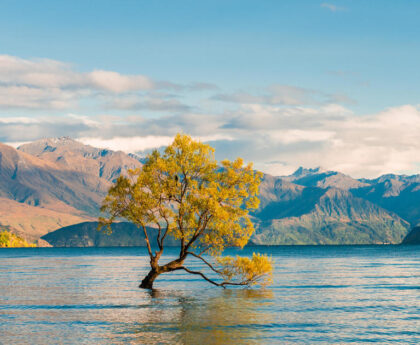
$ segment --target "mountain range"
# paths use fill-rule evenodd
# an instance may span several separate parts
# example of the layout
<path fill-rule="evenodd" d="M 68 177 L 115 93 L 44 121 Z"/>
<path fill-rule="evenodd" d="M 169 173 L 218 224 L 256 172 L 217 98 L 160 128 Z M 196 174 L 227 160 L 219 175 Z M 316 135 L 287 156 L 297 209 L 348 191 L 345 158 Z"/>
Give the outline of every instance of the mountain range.
<path fill-rule="evenodd" d="M 420 223 L 420 175 L 384 175 L 375 179 L 355 179 L 339 172 L 324 170 L 320 168 L 310 169 L 300 168 L 290 176 L 272 176 L 265 173 L 260 188 L 260 208 L 251 214 L 257 229 L 251 243 L 268 245 L 281 244 L 347 244 L 400 243 L 412 227 Z M 16 149 L 0 143 L 0 227 L 8 229 L 33 242 L 52 231 L 66 226 L 67 231 L 60 231 L 61 236 L 69 236 L 77 230 L 77 224 L 83 224 L 84 236 L 94 236 L 93 243 L 105 243 L 109 246 L 109 241 L 98 241 L 95 234 L 87 230 L 86 222 L 94 222 L 99 214 L 99 206 L 108 189 L 118 176 L 126 173 L 128 169 L 141 168 L 143 161 L 140 157 L 122 152 L 96 148 L 86 145 L 67 137 L 44 139 L 22 145 Z M 121 235 L 125 239 L 117 245 L 130 245 L 130 237 Z M 70 243 L 63 240 L 59 243 Z M 61 241 L 55 236 L 55 241 Z M 73 245 L 78 241 L 73 239 Z"/>

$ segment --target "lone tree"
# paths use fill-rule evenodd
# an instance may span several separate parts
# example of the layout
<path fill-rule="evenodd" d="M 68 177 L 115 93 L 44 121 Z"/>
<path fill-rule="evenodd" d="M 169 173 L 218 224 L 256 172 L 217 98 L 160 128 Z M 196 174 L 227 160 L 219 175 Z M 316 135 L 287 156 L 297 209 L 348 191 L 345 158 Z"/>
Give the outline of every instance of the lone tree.
<path fill-rule="evenodd" d="M 192 140 L 190 136 L 178 134 L 171 145 L 161 154 L 157 151 L 151 153 L 141 170 L 130 171 L 128 176 L 120 176 L 111 188 L 103 202 L 101 210 L 107 214 L 106 218 L 100 218 L 100 227 L 105 226 L 110 232 L 112 221 L 123 218 L 137 225 L 144 233 L 151 269 L 138 287 L 151 289 L 156 278 L 163 273 L 181 270 L 200 276 L 215 286 L 267 284 L 271 281 L 272 261 L 266 256 L 254 253 L 252 257 L 220 257 L 226 247 L 243 247 L 255 230 L 248 214 L 248 210 L 257 208 L 259 203 L 257 196 L 262 174 L 253 170 L 251 164 L 244 166 L 243 161 L 239 158 L 232 162 L 224 159 L 219 166 L 214 157 L 214 149 L 208 145 Z M 179 241 L 179 257 L 163 265 L 159 263 L 168 235 Z M 214 279 L 200 271 L 195 271 L 186 267 L 185 262 L 189 255 L 200 260 L 223 279 Z M 153 252 L 151 243 L 156 240 L 157 250 Z"/>

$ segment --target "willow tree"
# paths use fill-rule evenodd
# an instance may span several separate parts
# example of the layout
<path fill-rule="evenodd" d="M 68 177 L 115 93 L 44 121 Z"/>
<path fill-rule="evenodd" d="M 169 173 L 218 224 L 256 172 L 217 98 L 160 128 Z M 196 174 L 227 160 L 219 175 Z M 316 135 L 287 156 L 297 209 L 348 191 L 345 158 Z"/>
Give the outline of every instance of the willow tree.
<path fill-rule="evenodd" d="M 112 222 L 122 218 L 137 225 L 143 231 L 150 260 L 151 270 L 141 282 L 140 287 L 151 289 L 155 280 L 160 274 L 180 270 L 200 276 L 215 286 L 266 284 L 270 282 L 272 263 L 268 257 L 254 253 L 252 257 L 220 257 L 226 247 L 243 247 L 255 230 L 249 216 L 249 210 L 257 208 L 259 203 L 257 195 L 262 174 L 253 170 L 251 164 L 245 165 L 240 157 L 234 161 L 224 160 L 218 164 L 214 157 L 214 149 L 208 145 L 192 140 L 190 136 L 178 134 L 171 145 L 161 154 L 156 150 L 147 157 L 147 161 L 141 169 L 129 172 L 128 176 L 120 176 L 108 192 L 101 209 L 107 216 L 100 219 L 100 227 L 105 226 L 110 231 Z M 165 248 L 165 241 L 170 235 L 179 242 L 179 254 L 177 258 L 164 264 L 159 262 Z M 186 266 L 186 257 L 193 257 L 202 261 L 208 269 L 220 277 L 214 278 L 205 272 L 192 270 Z M 151 241 L 155 242 L 156 250 L 152 250 Z"/>

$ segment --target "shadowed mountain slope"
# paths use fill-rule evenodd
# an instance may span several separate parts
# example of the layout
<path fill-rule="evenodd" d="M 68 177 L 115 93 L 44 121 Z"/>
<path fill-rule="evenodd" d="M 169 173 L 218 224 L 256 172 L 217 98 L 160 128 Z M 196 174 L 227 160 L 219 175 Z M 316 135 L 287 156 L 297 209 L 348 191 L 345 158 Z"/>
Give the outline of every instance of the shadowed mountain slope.
<path fill-rule="evenodd" d="M 352 191 L 354 195 L 361 197 L 397 214 L 409 222 L 413 226 L 414 226 L 420 223 L 420 175 L 407 176 L 405 175 L 395 175 L 391 174 L 382 176 L 380 178 L 372 180 L 363 180 L 368 183 L 368 186 L 358 189 Z"/>
<path fill-rule="evenodd" d="M 412 229 L 405 238 L 402 243 L 405 244 L 420 244 L 420 226 L 419 226 Z"/>
<path fill-rule="evenodd" d="M 375 179 L 361 179 L 357 180 L 338 172 L 321 170 L 321 168 L 309 169 L 299 168 L 296 172 L 289 176 L 281 177 L 290 182 L 307 187 L 314 186 L 322 188 L 335 187 L 340 189 L 349 190 L 354 196 L 362 198 L 382 207 L 387 210 L 398 215 L 409 223 L 414 226 L 420 223 L 420 174 L 411 176 L 403 175 L 387 174 Z"/>
<path fill-rule="evenodd" d="M 290 176 L 276 177 L 265 174 L 260 189 L 260 208 L 252 214 L 257 230 L 252 240 L 259 244 L 339 244 L 362 243 L 399 243 L 407 233 L 410 227 L 407 220 L 413 225 L 420 221 L 420 175 L 410 176 L 386 175 L 374 180 L 357 180 L 338 172 L 323 170 L 319 168 L 311 169 L 300 168 Z M 142 164 L 138 157 L 124 153 L 95 148 L 65 137 L 41 140 L 20 146 L 18 150 L 0 143 L 0 198 L 31 206 L 38 210 L 57 212 L 43 225 L 35 216 L 36 212 L 28 211 L 33 216 L 25 217 L 25 222 L 18 223 L 19 217 L 11 214 L 25 213 L 22 207 L 13 206 L 16 211 L 0 213 L 0 224 L 8 225 L 20 232 L 26 232 L 29 238 L 43 235 L 57 227 L 97 217 L 100 203 L 114 180 L 129 169 L 141 168 Z M 8 208 L 5 201 L 3 209 Z"/>
<path fill-rule="evenodd" d="M 69 226 L 68 226 L 47 234 L 41 238 L 55 247 L 102 247 L 125 246 L 146 246 L 143 230 L 131 223 L 125 222 L 115 223 L 111 225 L 112 231 L 110 234 L 97 230 L 98 222 L 86 222 Z M 149 234 L 152 247 L 155 247 L 157 229 L 148 228 L 148 234 Z M 166 246 L 172 246 L 177 243 L 170 236 L 165 240 Z"/>
<path fill-rule="evenodd" d="M 275 183 L 276 178 L 265 176 L 262 184 L 260 198 L 262 200 L 260 209 L 253 214 L 257 230 L 252 241 L 257 244 L 357 244 L 380 243 L 400 243 L 408 231 L 409 224 L 397 215 L 361 198 L 356 197 L 345 189 L 296 186 L 289 182 L 285 182 L 279 177 Z"/>

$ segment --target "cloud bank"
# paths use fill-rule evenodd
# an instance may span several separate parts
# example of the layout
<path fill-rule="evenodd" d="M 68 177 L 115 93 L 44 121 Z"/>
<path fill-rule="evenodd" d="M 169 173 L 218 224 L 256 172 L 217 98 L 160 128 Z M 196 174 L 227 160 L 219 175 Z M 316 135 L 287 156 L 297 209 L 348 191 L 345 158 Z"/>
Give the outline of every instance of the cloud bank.
<path fill-rule="evenodd" d="M 215 146 L 218 159 L 241 157 L 254 162 L 257 168 L 275 175 L 288 174 L 301 165 L 310 167 L 319 166 L 344 172 L 356 177 L 374 177 L 384 173 L 395 172 L 413 173 L 419 171 L 420 164 L 420 107 L 409 105 L 391 108 L 378 113 L 364 116 L 356 116 L 350 110 L 338 105 L 328 105 L 317 108 L 309 107 L 295 107 L 281 108 L 264 105 L 251 105 L 247 104 L 240 107 L 237 111 L 226 114 L 206 114 L 188 113 L 181 115 L 170 115 L 158 118 L 131 117 L 117 118 L 106 116 L 88 117 L 74 114 L 60 117 L 20 118 L 0 118 L 0 140 L 4 142 L 17 142 L 30 141 L 45 137 L 69 135 L 91 145 L 129 152 L 138 152 L 167 145 L 177 132 L 187 133 Z"/>
<path fill-rule="evenodd" d="M 48 59 L 35 59 L 29 60 L 7 55 L 0 55 L 0 109 L 13 109 L 68 110 L 78 108 L 82 102 L 94 102 L 99 107 L 126 109 L 137 108 L 166 110 L 171 111 L 182 106 L 181 102 L 174 100 L 166 101 L 167 95 L 163 93 L 158 95 L 153 91 L 160 90 L 181 90 L 186 89 L 190 91 L 208 89 L 212 89 L 212 84 L 196 83 L 189 85 L 180 85 L 164 81 L 156 81 L 144 75 L 124 75 L 114 71 L 98 70 L 87 72 L 79 72 L 70 64 Z M 126 101 L 129 96 L 130 102 Z"/>
<path fill-rule="evenodd" d="M 258 169 L 276 175 L 288 174 L 300 166 L 312 167 L 321 166 L 327 169 L 338 170 L 356 177 L 374 177 L 386 173 L 418 173 L 420 169 L 420 105 L 395 106 L 373 114 L 355 114 L 350 107 L 356 102 L 346 95 L 338 94 L 329 94 L 319 91 L 280 83 L 253 90 L 223 90 L 218 86 L 203 82 L 197 82 L 185 85 L 168 81 L 157 81 L 145 75 L 125 75 L 112 71 L 99 70 L 80 72 L 69 64 L 47 59 L 29 60 L 3 55 L 0 59 L 0 141 L 14 145 L 47 137 L 69 136 L 91 145 L 129 152 L 142 152 L 167 145 L 178 132 L 186 133 L 215 146 L 217 159 L 242 157 L 247 161 L 253 161 Z M 187 97 L 200 90 L 201 99 L 191 100 Z M 26 115 L 12 116 L 15 109 L 19 109 Z"/>

